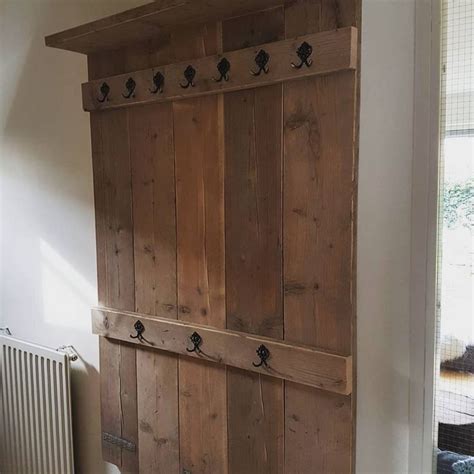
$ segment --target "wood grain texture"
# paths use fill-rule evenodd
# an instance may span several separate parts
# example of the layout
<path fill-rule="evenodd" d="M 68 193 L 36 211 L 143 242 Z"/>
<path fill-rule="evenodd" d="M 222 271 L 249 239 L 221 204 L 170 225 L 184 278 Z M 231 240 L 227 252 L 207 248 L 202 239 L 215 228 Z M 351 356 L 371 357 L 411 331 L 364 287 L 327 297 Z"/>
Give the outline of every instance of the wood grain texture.
<path fill-rule="evenodd" d="M 176 231 L 176 210 L 174 161 L 173 106 L 169 103 L 137 108 L 130 112 L 130 130 L 133 154 L 135 142 L 137 149 L 134 157 L 138 164 L 134 174 L 134 203 L 136 215 L 134 228 L 138 241 L 135 246 L 136 255 L 142 271 L 136 271 L 137 293 L 141 303 L 150 305 L 150 313 L 172 318 L 177 318 Z M 172 354 L 137 351 L 137 383 L 139 398 L 140 468 L 142 472 L 161 472 L 171 473 L 179 471 L 179 395 L 178 358 Z M 199 45 L 206 47 L 207 38 L 215 35 L 216 25 L 198 25 L 187 28 L 186 34 L 172 34 L 165 43 L 159 44 L 159 49 L 134 46 L 126 48 L 122 53 L 125 69 L 130 70 L 182 60 L 199 53 Z M 149 414 L 157 412 L 159 416 L 154 417 Z M 151 274 L 153 268 L 156 274 Z"/>
<path fill-rule="evenodd" d="M 280 84 L 259 90 L 231 94 L 225 97 L 226 157 L 226 261 L 227 287 L 227 327 L 235 330 L 278 338 L 283 338 L 282 292 L 281 288 L 282 274 L 282 197 L 281 193 L 282 177 L 282 106 L 282 90 Z"/>
<path fill-rule="evenodd" d="M 148 314 L 177 319 L 176 274 L 176 231 L 174 169 L 173 117 L 171 104 L 158 104 L 129 110 L 130 151 L 132 166 L 133 210 L 134 218 L 135 304 L 136 311 Z M 166 472 L 171 474 L 179 472 L 178 387 L 178 364 L 176 355 L 162 354 L 151 351 L 137 350 L 138 426 L 140 473 Z"/>
<path fill-rule="evenodd" d="M 128 116 L 126 111 L 112 111 L 108 113 L 91 116 L 92 140 L 92 149 L 96 183 L 95 188 L 99 206 L 96 215 L 97 224 L 99 287 L 99 298 L 106 304 L 126 310 L 134 307 L 133 237 L 132 224 L 130 164 L 128 133 Z M 137 444 L 136 354 L 133 346 L 100 339 L 101 367 L 101 399 L 102 431 L 121 437 Z M 130 472 L 137 472 L 138 468 L 137 454 L 103 441 L 104 458 Z"/>
<path fill-rule="evenodd" d="M 355 235 L 354 211 L 355 195 L 355 133 L 356 75 L 351 72 L 337 74 L 331 77 L 308 78 L 300 82 L 297 88 L 291 83 L 284 85 L 284 258 L 285 264 L 284 281 L 285 339 L 352 354 L 355 287 L 354 263 Z M 353 410 L 351 398 L 323 392 L 287 382 L 285 396 L 285 467 L 288 472 L 307 472 L 308 465 L 316 472 L 347 473 L 353 470 Z M 355 24 L 354 2 L 322 2 L 306 1 L 288 2 L 285 12 L 286 35 L 306 33 Z"/>
<path fill-rule="evenodd" d="M 130 149 L 132 161 L 134 223 L 134 249 L 135 261 L 136 273 L 135 277 L 136 311 L 144 313 L 176 319 L 176 239 L 174 145 L 172 119 L 172 107 L 166 104 L 136 108 L 130 111 Z"/>
<path fill-rule="evenodd" d="M 225 327 L 224 233 L 223 212 L 223 158 L 218 131 L 219 102 L 217 97 L 193 99 L 174 104 L 174 121 L 176 141 L 175 152 L 176 157 L 178 261 L 178 302 L 179 319 L 220 327 Z M 181 358 L 179 367 L 180 375 L 180 417 L 181 467 L 195 473 L 227 472 L 227 441 L 225 368 Z"/>
<path fill-rule="evenodd" d="M 307 473 L 318 473 L 343 474 L 350 473 L 352 468 L 351 458 L 353 454 L 352 437 L 352 424 L 351 397 L 320 391 L 314 388 L 287 382 L 286 387 L 285 410 L 285 472 L 306 474 Z"/>
<path fill-rule="evenodd" d="M 287 84 L 285 88 L 285 251 L 285 313 L 288 319 L 285 329 L 286 339 L 346 353 L 351 352 L 351 325 L 352 243 L 353 151 L 354 85 L 353 75 L 340 74 L 334 77 L 309 80 L 297 87 Z"/>
<path fill-rule="evenodd" d="M 148 474 L 165 472 L 170 474 L 179 473 L 179 426 L 178 422 L 177 359 L 175 354 L 158 353 L 143 349 L 137 350 L 138 421 L 139 456 L 140 468 L 140 473 Z"/>
<path fill-rule="evenodd" d="M 96 334 L 113 339 L 127 341 L 144 348 L 152 348 L 159 351 L 167 351 L 188 356 L 195 359 L 227 365 L 254 372 L 260 375 L 266 375 L 317 387 L 324 390 L 347 394 L 351 392 L 351 357 L 318 350 L 308 346 L 281 341 L 277 339 L 226 329 L 220 329 L 191 322 L 177 321 L 166 318 L 160 318 L 133 312 L 121 312 L 107 308 L 97 308 L 92 311 L 93 330 Z M 259 361 L 255 351 L 262 343 L 271 351 L 267 366 L 256 367 L 252 364 Z M 189 338 L 196 330 L 202 338 L 201 351 L 189 353 L 187 349 L 193 346 Z M 146 340 L 142 342 L 137 339 L 131 339 L 130 335 L 135 334 L 134 325 L 137 320 L 141 321 L 145 327 L 144 336 Z"/>
<path fill-rule="evenodd" d="M 259 89 L 232 93 L 224 95 L 226 168 L 225 180 L 226 210 L 226 258 L 227 328 L 277 338 L 283 338 L 282 287 L 282 259 L 281 236 L 282 222 L 281 199 L 282 143 L 282 87 L 278 84 Z M 229 368 L 227 377 L 229 450 L 229 471 L 233 473 L 283 473 L 284 424 L 283 411 L 283 382 L 241 370 Z M 283 9 L 275 9 L 262 16 L 252 15 L 223 23 L 223 46 L 225 51 L 246 45 L 252 45 L 255 40 L 277 40 L 283 38 Z"/>
<path fill-rule="evenodd" d="M 157 0 L 157 1 L 79 26 L 45 37 L 45 42 L 47 46 L 89 54 L 99 51 L 108 51 L 120 49 L 130 44 L 153 38 L 159 38 L 162 42 L 166 40 L 169 34 L 178 29 L 184 31 L 184 25 L 212 22 L 247 14 L 254 11 L 263 10 L 282 4 L 282 0 Z"/>
<path fill-rule="evenodd" d="M 281 228 L 281 86 L 277 85 L 258 90 L 232 94 L 225 97 L 226 127 L 226 249 L 227 327 L 248 333 L 283 338 L 282 293 L 281 289 L 282 267 Z M 235 472 L 278 472 L 283 463 L 283 388 L 281 383 L 235 370 L 229 370 L 228 379 L 230 464 Z"/>
<path fill-rule="evenodd" d="M 173 103 L 174 119 L 176 179 L 178 300 L 178 316 L 180 320 L 208 324 L 218 328 L 225 326 L 224 216 L 222 134 L 220 127 L 222 115 L 219 97 L 204 97 Z M 181 449 L 180 468 L 188 470 L 194 474 L 207 473 L 227 473 L 226 373 L 225 368 L 204 362 L 180 358 L 179 370 L 180 445 Z M 191 44 L 187 46 L 198 57 L 216 53 L 218 49 L 219 27 L 207 27 L 197 35 L 189 37 Z"/>
<path fill-rule="evenodd" d="M 148 103 L 162 102 L 265 86 L 290 80 L 295 80 L 310 76 L 327 74 L 348 69 L 355 69 L 357 62 L 357 30 L 351 27 L 341 29 L 264 44 L 222 54 L 209 56 L 168 65 L 100 79 L 100 80 L 82 84 L 83 106 L 86 111 L 99 110 Z M 313 48 L 311 67 L 294 68 L 291 64 L 300 64 L 296 51 L 303 42 L 308 42 Z M 255 56 L 262 49 L 269 53 L 268 74 L 263 73 L 254 77 L 249 71 L 258 69 L 255 64 Z M 215 81 L 219 76 L 217 65 L 223 56 L 231 63 L 227 81 Z M 194 87 L 182 88 L 181 84 L 186 82 L 182 74 L 190 63 L 196 71 Z M 159 71 L 164 77 L 163 93 L 154 93 L 149 92 L 155 89 L 152 78 Z M 126 98 L 126 81 L 132 77 L 136 85 L 132 98 Z M 98 100 L 101 96 L 100 89 L 105 81 L 110 88 L 108 99 L 102 102 Z"/>
<path fill-rule="evenodd" d="M 179 319 L 223 327 L 225 323 L 224 260 L 223 157 L 219 136 L 216 132 L 219 112 L 219 104 L 216 97 L 194 99 L 174 105 L 174 118 L 176 142 L 175 149 L 176 158 L 178 253 L 178 277 Z"/>

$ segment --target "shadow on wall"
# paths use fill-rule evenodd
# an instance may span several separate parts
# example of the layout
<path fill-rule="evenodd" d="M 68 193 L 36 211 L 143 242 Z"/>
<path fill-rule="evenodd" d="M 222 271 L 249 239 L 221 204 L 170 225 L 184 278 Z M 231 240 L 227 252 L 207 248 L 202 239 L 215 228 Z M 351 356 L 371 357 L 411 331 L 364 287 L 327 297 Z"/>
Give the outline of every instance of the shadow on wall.
<path fill-rule="evenodd" d="M 1 5 L 0 45 L 2 61 L 0 107 L 0 181 L 2 278 L 0 282 L 2 323 L 9 326 L 15 336 L 52 347 L 72 343 L 80 355 L 80 360 L 73 363 L 72 382 L 76 473 L 97 474 L 117 472 L 116 468 L 101 461 L 98 356 L 98 340 L 91 334 L 90 307 L 97 304 L 93 191 L 88 114 L 82 111 L 80 83 L 87 80 L 86 56 L 45 48 L 44 35 L 146 2 L 51 1 L 23 2 L 4 0 Z"/>

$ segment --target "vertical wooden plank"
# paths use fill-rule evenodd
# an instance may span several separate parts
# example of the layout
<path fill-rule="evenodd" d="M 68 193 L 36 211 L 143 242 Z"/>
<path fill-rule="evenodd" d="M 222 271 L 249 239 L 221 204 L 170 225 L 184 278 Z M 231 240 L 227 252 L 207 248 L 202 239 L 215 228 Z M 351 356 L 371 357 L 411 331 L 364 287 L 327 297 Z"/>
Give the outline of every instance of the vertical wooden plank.
<path fill-rule="evenodd" d="M 355 230 L 354 216 L 355 196 L 355 131 L 356 79 L 354 72 L 327 76 L 284 84 L 284 287 L 285 339 L 351 354 L 355 308 L 354 242 Z M 316 472 L 351 472 L 353 468 L 353 407 L 351 398 L 324 392 L 287 382 L 285 390 L 285 468 L 287 472 L 306 472 L 309 466 Z M 305 0 L 288 2 L 285 11 L 286 37 L 355 24 L 356 1 L 343 3 L 323 0 L 319 2 Z"/>
<path fill-rule="evenodd" d="M 95 188 L 98 206 L 96 210 L 98 241 L 99 297 L 101 303 L 111 307 L 126 309 L 134 308 L 133 240 L 131 198 L 131 183 L 127 111 L 123 110 L 91 115 L 91 131 L 94 168 L 97 172 Z M 100 344 L 101 366 L 101 397 L 102 431 L 137 443 L 136 357 L 136 350 L 128 345 L 101 339 Z M 137 452 L 123 450 L 103 440 L 104 458 L 130 472 L 138 472 Z"/>
<path fill-rule="evenodd" d="M 174 112 L 177 206 L 178 289 L 179 319 L 201 323 L 217 327 L 225 327 L 224 286 L 223 158 L 219 128 L 219 98 L 214 96 L 173 103 Z M 193 474 L 204 473 L 227 473 L 226 404 L 226 368 L 181 357 L 179 368 L 181 470 L 190 470 Z"/>
<path fill-rule="evenodd" d="M 222 128 L 222 100 L 217 96 L 212 96 L 173 103 L 174 117 L 176 183 L 177 235 L 178 318 L 183 320 L 197 322 L 221 328 L 225 327 L 224 213 L 223 179 L 224 167 Z M 227 473 L 226 371 L 225 367 L 185 358 L 179 360 L 180 469 L 189 471 L 194 474 Z M 220 46 L 220 24 L 193 29 L 175 40 L 175 53 L 181 57 L 198 57 L 216 53 Z"/>
<path fill-rule="evenodd" d="M 156 104 L 154 105 L 134 108 L 129 111 L 130 151 L 132 166 L 133 212 L 134 218 L 135 308 L 138 312 L 176 319 L 176 233 L 172 104 Z M 141 473 L 166 472 L 172 474 L 179 471 L 179 439 L 178 432 L 177 357 L 169 354 L 141 349 L 137 351 L 137 382 L 139 457 Z"/>
<path fill-rule="evenodd" d="M 281 235 L 282 229 L 281 188 L 282 158 L 282 85 L 273 85 L 265 88 L 226 94 L 224 98 L 225 116 L 225 145 L 226 155 L 225 178 L 226 258 L 226 280 L 227 328 L 283 339 L 282 286 L 282 258 Z M 284 455 L 283 381 L 228 367 L 227 381 L 228 406 L 229 470 L 232 474 L 261 473 L 283 473 Z M 267 12 L 227 21 L 223 25 L 223 48 L 227 50 L 280 39 L 283 35 L 283 9 L 276 9 Z"/>
<path fill-rule="evenodd" d="M 282 89 L 280 84 L 263 88 L 227 94 L 225 98 L 226 188 L 226 227 L 227 327 L 244 332 L 276 338 L 283 338 L 282 293 L 282 249 L 281 245 L 282 217 L 281 207 L 282 139 Z"/>
<path fill-rule="evenodd" d="M 134 229 L 135 281 L 136 311 L 152 315 L 176 319 L 176 232 L 174 170 L 173 115 L 171 104 L 166 103 L 134 108 L 129 110 L 130 134 L 130 151 L 132 162 Z"/>
<path fill-rule="evenodd" d="M 354 87 L 353 72 L 302 80 L 300 84 L 292 83 L 285 84 L 285 188 L 285 313 L 289 322 L 285 327 L 285 339 L 292 341 L 350 354 L 352 319 L 351 314 L 352 254 L 352 205 L 353 189 Z"/>
<path fill-rule="evenodd" d="M 105 304 L 107 299 L 106 274 L 106 222 L 105 218 L 107 210 L 106 207 L 106 196 L 104 182 L 104 158 L 102 149 L 101 130 L 101 122 L 99 113 L 90 113 L 91 143 L 94 192 L 96 243 L 97 274 L 98 294 L 98 300 L 99 304 Z"/>
<path fill-rule="evenodd" d="M 94 194 L 95 210 L 96 236 L 97 279 L 98 287 L 98 302 L 102 305 L 107 303 L 107 273 L 106 250 L 107 246 L 106 217 L 107 212 L 106 201 L 105 174 L 105 159 L 101 135 L 101 114 L 91 112 L 90 117 L 92 158 L 93 164 Z M 106 381 L 107 373 L 113 374 L 115 380 L 118 380 L 120 351 L 117 344 L 113 344 L 104 338 L 99 338 L 100 368 L 100 382 L 101 426 L 102 432 L 121 433 L 120 417 L 113 416 L 120 411 L 120 394 L 116 387 L 110 387 Z M 121 449 L 102 440 L 102 455 L 104 460 L 116 465 L 121 466 Z M 89 55 L 88 60 L 89 78 L 100 77 L 101 73 L 98 58 Z"/>

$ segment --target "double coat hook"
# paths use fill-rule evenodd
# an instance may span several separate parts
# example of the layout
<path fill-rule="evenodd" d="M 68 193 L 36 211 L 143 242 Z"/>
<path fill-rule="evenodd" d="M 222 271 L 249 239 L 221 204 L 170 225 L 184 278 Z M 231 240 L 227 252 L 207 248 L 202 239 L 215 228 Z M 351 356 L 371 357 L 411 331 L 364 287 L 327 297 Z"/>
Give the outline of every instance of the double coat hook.
<path fill-rule="evenodd" d="M 153 77 L 153 83 L 155 88 L 154 89 L 150 89 L 150 93 L 155 94 L 159 92 L 160 94 L 163 93 L 164 82 L 165 80 L 164 76 L 159 70 Z"/>
<path fill-rule="evenodd" d="M 123 97 L 127 99 L 134 97 L 134 92 L 136 87 L 136 83 L 132 77 L 130 77 L 127 81 L 125 85 L 127 92 L 126 94 L 122 94 Z"/>
<path fill-rule="evenodd" d="M 189 87 L 189 86 L 193 87 L 195 86 L 194 79 L 196 74 L 196 70 L 190 65 L 188 65 L 184 72 L 184 78 L 186 79 L 186 83 L 184 85 L 180 82 L 180 86 L 185 89 Z"/>
<path fill-rule="evenodd" d="M 312 53 L 313 49 L 311 45 L 305 41 L 299 46 L 297 50 L 297 54 L 300 60 L 300 64 L 296 65 L 297 64 L 291 63 L 292 68 L 301 69 L 302 66 L 305 65 L 309 68 L 312 64 L 312 60 L 310 59 L 309 59 Z"/>
<path fill-rule="evenodd" d="M 102 103 L 109 100 L 108 96 L 110 92 L 110 86 L 105 82 L 103 82 L 100 88 L 101 97 L 97 98 L 98 102 Z"/>
<path fill-rule="evenodd" d="M 140 320 L 137 320 L 134 325 L 134 328 L 136 332 L 136 335 L 131 335 L 130 333 L 130 338 L 134 339 L 138 339 L 139 342 L 144 343 L 148 343 L 148 341 L 144 338 L 143 333 L 145 330 L 145 328 L 143 324 Z"/>
<path fill-rule="evenodd" d="M 200 335 L 196 332 L 194 332 L 190 337 L 190 339 L 193 345 L 193 349 L 186 348 L 187 352 L 191 352 L 189 353 L 196 352 L 201 353 L 201 350 L 199 346 L 201 345 L 202 341 L 202 339 Z"/>
<path fill-rule="evenodd" d="M 270 71 L 267 65 L 269 61 L 270 57 L 270 56 L 265 50 L 261 49 L 257 54 L 255 58 L 255 62 L 259 69 L 256 71 L 251 70 L 251 74 L 255 76 L 259 76 L 260 75 L 262 71 L 266 74 Z"/>
<path fill-rule="evenodd" d="M 268 368 L 267 361 L 270 355 L 270 352 L 266 346 L 262 344 L 263 345 L 260 345 L 256 351 L 257 354 L 260 359 L 260 361 L 258 364 L 254 363 L 253 364 L 254 367 L 260 367 L 263 365 Z"/>
<path fill-rule="evenodd" d="M 225 82 L 229 80 L 229 75 L 228 75 L 231 66 L 229 61 L 224 57 L 218 62 L 217 67 L 219 74 L 220 72 L 220 76 L 218 79 L 214 78 L 212 79 L 216 82 L 221 82 L 224 78 Z"/>

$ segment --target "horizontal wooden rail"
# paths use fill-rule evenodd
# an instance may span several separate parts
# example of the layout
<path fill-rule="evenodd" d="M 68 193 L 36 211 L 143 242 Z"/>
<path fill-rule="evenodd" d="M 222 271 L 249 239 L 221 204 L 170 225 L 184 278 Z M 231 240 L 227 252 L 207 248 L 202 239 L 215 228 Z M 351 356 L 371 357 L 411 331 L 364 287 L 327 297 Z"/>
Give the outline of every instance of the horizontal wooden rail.
<path fill-rule="evenodd" d="M 175 100 L 204 95 L 247 89 L 300 78 L 356 68 L 357 60 L 357 30 L 354 26 L 341 29 L 303 36 L 288 40 L 280 41 L 226 53 L 169 65 L 106 78 L 82 84 L 83 104 L 84 110 L 91 111 L 140 104 Z M 299 66 L 302 62 L 296 51 L 305 42 L 313 48 L 307 64 L 299 68 L 293 67 L 292 63 Z M 259 71 L 255 58 L 262 49 L 268 54 L 267 73 L 262 71 L 259 75 L 253 75 L 250 70 Z M 224 56 L 230 65 L 226 80 L 216 81 L 220 76 L 217 66 Z M 187 83 L 183 72 L 190 66 L 195 70 L 194 86 L 183 88 Z M 153 79 L 159 73 L 163 77 L 162 92 L 150 92 L 157 89 Z"/>
<path fill-rule="evenodd" d="M 272 376 L 329 391 L 349 395 L 352 389 L 352 360 L 350 356 L 343 356 L 325 352 L 309 347 L 255 335 L 163 318 L 154 317 L 132 312 L 122 312 L 106 308 L 94 308 L 92 312 L 92 324 L 94 334 L 135 344 L 148 348 L 162 350 Z M 268 363 L 257 367 L 253 364 L 261 361 L 255 352 L 263 344 L 269 351 Z M 190 337 L 195 331 L 202 339 L 198 352 L 189 352 L 193 347 Z M 135 326 L 138 320 L 143 326 L 142 338 L 131 338 L 138 333 Z"/>

